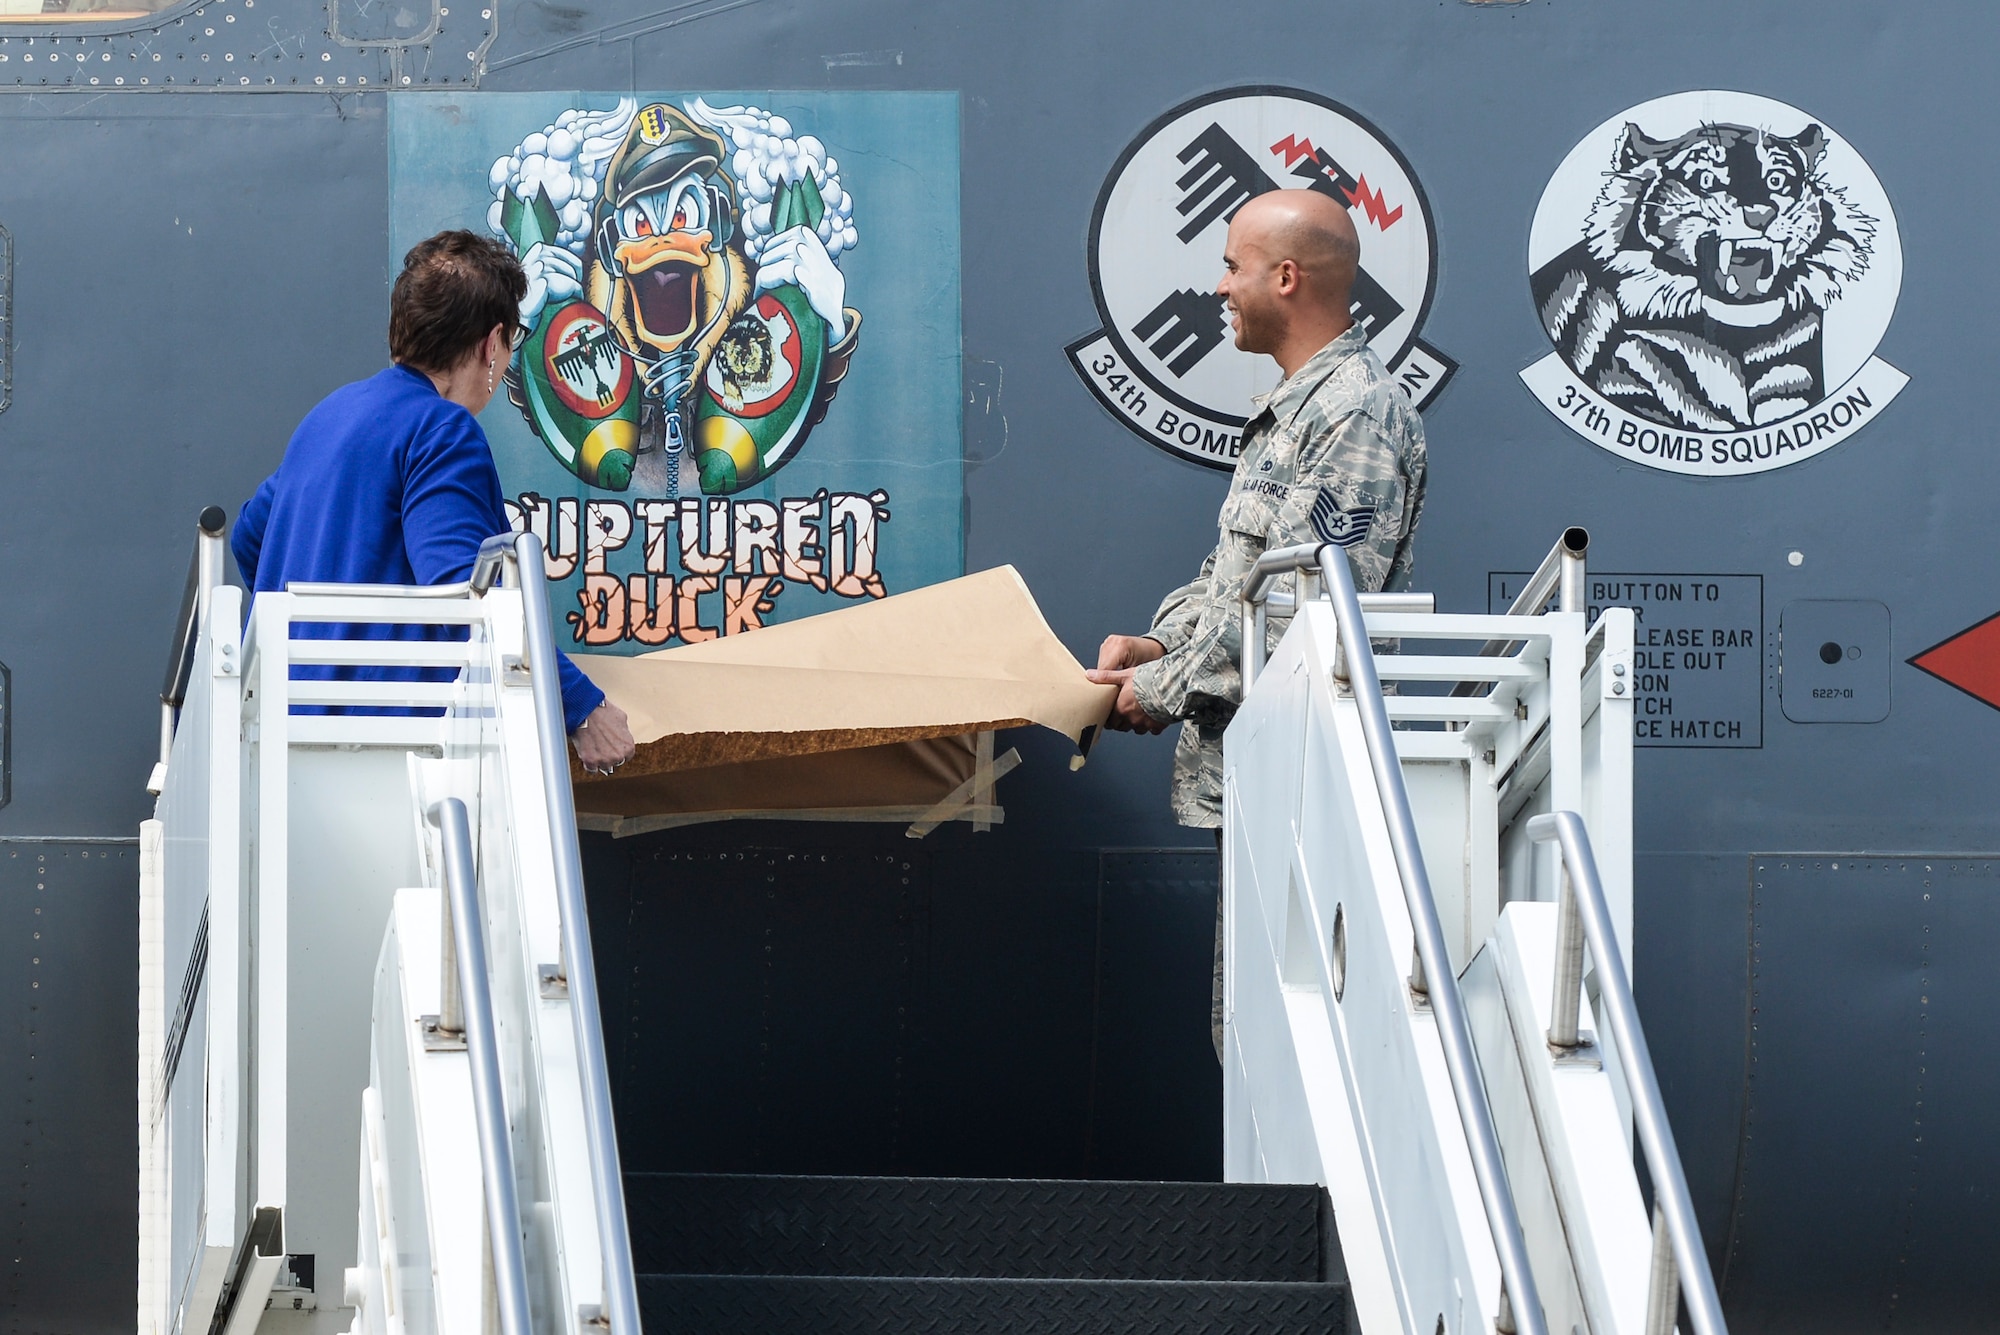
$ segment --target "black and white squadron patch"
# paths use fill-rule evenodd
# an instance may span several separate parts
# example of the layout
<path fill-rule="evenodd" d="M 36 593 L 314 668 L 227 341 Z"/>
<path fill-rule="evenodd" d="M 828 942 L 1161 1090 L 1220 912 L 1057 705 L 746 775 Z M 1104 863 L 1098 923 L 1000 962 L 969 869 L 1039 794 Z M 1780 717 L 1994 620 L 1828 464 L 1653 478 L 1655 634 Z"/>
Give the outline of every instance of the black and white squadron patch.
<path fill-rule="evenodd" d="M 1249 199 L 1284 187 L 1319 191 L 1348 211 L 1362 241 L 1351 312 L 1394 380 L 1421 410 L 1448 382 L 1457 364 L 1419 337 L 1438 279 L 1436 226 L 1416 175 L 1399 148 L 1360 114 L 1311 90 L 1259 85 L 1209 92 L 1171 109 L 1140 132 L 1115 162 L 1098 196 L 1088 235 L 1089 276 L 1101 327 L 1066 348 L 1074 369 L 1099 402 L 1134 433 L 1176 456 L 1227 471 L 1239 460 L 1254 399 L 1278 385 L 1281 372 L 1271 359 L 1235 347 L 1224 300 L 1216 291 L 1229 221 Z"/>
<path fill-rule="evenodd" d="M 1905 373 L 1874 355 L 1895 313 L 1904 257 L 1894 212 L 1882 184 L 1857 149 L 1805 112 L 1762 96 L 1712 88 L 1655 98 L 1610 117 L 1572 150 L 1550 178 L 1531 226 L 1528 253 L 1531 292 L 1553 351 L 1519 374 L 1543 405 L 1584 439 L 1624 460 L 1667 472 L 1713 476 L 1753 474 L 1794 464 L 1849 439 L 1881 413 L 1909 381 Z"/>
<path fill-rule="evenodd" d="M 1322 489 L 1314 503 L 1309 518 L 1312 529 L 1322 541 L 1347 549 L 1358 545 L 1368 538 L 1377 511 L 1375 506 L 1362 506 L 1349 510 L 1340 509 L 1329 490 Z"/>

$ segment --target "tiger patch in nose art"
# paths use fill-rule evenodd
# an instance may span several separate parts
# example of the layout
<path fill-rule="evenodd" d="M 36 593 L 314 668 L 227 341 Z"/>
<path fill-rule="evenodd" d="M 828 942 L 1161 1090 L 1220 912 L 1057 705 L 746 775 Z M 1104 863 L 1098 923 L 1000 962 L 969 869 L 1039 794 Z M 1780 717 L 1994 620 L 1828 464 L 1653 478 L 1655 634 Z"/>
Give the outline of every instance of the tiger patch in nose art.
<path fill-rule="evenodd" d="M 1528 378 L 1548 406 L 1597 443 L 1676 471 L 1739 472 L 1777 466 L 1836 442 L 1902 387 L 1901 373 L 1871 358 L 1873 339 L 1854 357 L 1858 325 L 1886 326 L 1900 280 L 1901 254 L 1893 217 L 1867 165 L 1817 121 L 1774 102 L 1744 94 L 1704 93 L 1660 99 L 1614 119 L 1572 153 L 1546 191 L 1531 244 L 1531 288 L 1536 316 L 1568 377 L 1538 366 Z M 1829 365 L 1829 324 L 1845 320 L 1844 337 Z M 1848 385 L 1858 370 L 1879 369 L 1871 384 Z"/>

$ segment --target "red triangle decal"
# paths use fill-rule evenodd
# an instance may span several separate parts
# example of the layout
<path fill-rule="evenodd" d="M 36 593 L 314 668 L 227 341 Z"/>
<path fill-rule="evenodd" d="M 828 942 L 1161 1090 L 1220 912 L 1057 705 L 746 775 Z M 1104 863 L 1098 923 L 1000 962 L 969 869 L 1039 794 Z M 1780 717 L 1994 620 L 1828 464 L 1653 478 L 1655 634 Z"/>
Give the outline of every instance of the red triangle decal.
<path fill-rule="evenodd" d="M 2000 614 L 1996 614 L 1907 660 L 1912 665 L 1995 708 L 2000 710 Z"/>

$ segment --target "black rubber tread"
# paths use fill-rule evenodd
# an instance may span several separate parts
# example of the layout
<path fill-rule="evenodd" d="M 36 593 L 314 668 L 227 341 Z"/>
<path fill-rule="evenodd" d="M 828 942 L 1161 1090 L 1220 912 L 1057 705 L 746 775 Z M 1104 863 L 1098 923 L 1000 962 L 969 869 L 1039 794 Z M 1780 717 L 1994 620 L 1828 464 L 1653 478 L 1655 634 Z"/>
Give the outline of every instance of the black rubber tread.
<path fill-rule="evenodd" d="M 641 1312 L 647 1328 L 683 1335 L 777 1335 L 780 1331 L 826 1335 L 902 1335 L 903 1331 L 943 1335 L 1137 1335 L 1345 1335 L 1348 1328 L 1344 1285 L 1328 1283 L 1286 1284 L 988 1279 L 913 1279 L 644 1275 L 640 1281 Z"/>
<path fill-rule="evenodd" d="M 668 1174 L 630 1174 L 627 1179 L 628 1214 L 639 1271 L 654 1274 L 1100 1279 L 1301 1283 L 1323 1280 L 1319 1187 L 1290 1185 Z"/>

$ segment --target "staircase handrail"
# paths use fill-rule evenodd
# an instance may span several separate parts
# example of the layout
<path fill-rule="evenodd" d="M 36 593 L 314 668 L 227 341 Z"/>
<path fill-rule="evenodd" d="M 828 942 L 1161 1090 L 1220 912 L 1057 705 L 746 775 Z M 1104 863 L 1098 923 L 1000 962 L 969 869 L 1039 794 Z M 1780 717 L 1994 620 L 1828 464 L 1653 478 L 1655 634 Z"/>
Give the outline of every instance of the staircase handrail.
<path fill-rule="evenodd" d="M 1268 551 L 1254 564 L 1241 595 L 1241 650 L 1240 667 L 1246 696 L 1265 660 L 1266 616 L 1271 609 L 1292 614 L 1299 603 L 1321 596 L 1314 588 L 1302 587 L 1297 598 L 1271 587 L 1279 576 L 1299 571 L 1308 581 L 1317 579 L 1320 544 L 1305 544 Z M 1427 592 L 1372 592 L 1358 595 L 1362 609 L 1379 613 L 1431 615 L 1435 610 L 1435 594 Z"/>
<path fill-rule="evenodd" d="M 1506 615 L 1530 616 L 1539 614 L 1552 595 L 1557 597 L 1558 610 L 1582 612 L 1586 605 L 1586 556 L 1589 539 L 1588 531 L 1579 525 L 1566 528 L 1507 610 Z M 1492 654 L 1505 651 L 1489 648 L 1483 651 Z"/>
<path fill-rule="evenodd" d="M 1586 612 L 1588 530 L 1578 526 L 1569 526 L 1563 532 L 1505 612 L 1507 616 L 1539 616 L 1553 594 L 1557 612 Z M 1511 656 L 1523 646 L 1520 640 L 1494 640 L 1485 642 L 1477 652 L 1484 657 Z M 1471 697 L 1491 693 L 1491 683 L 1469 681 L 1457 684 L 1450 693 L 1454 697 Z"/>
<path fill-rule="evenodd" d="M 533 1335 L 518 1192 L 491 993 L 483 915 L 474 865 L 468 813 L 460 798 L 448 798 L 431 806 L 426 815 L 441 833 L 447 911 L 443 986 L 448 997 L 456 990 L 458 1017 L 469 1060 L 482 1169 L 494 1288 L 501 1335 Z"/>
<path fill-rule="evenodd" d="M 1653 1246 L 1646 1335 L 1672 1335 L 1682 1287 L 1696 1335 L 1728 1335 L 1715 1283 L 1629 981 L 1611 923 L 1610 913 L 1586 828 L 1578 814 L 1565 810 L 1536 815 L 1526 825 L 1531 841 L 1558 843 L 1564 871 L 1558 925 L 1555 994 L 1549 1042 L 1555 1048 L 1573 1052 L 1583 1041 L 1578 1025 L 1585 944 L 1597 964 L 1598 1002 L 1619 1051 L 1636 1130 L 1654 1188 Z"/>
<path fill-rule="evenodd" d="M 531 533 L 494 535 L 483 543 L 469 583 L 475 596 L 484 596 L 511 560 L 523 601 L 526 660 L 534 701 L 563 946 L 562 962 L 570 1000 L 584 1110 L 584 1121 L 603 1267 L 604 1317 L 611 1335 L 641 1335 L 637 1287 L 621 1173 L 586 902 L 557 663 L 541 541 Z"/>
<path fill-rule="evenodd" d="M 223 581 L 222 537 L 227 516 L 221 506 L 206 506 L 198 515 L 196 540 L 189 564 L 160 697 L 162 708 L 160 765 L 168 763 L 179 710 L 184 701 L 195 658 L 198 638 L 206 622 L 210 590 Z"/>
<path fill-rule="evenodd" d="M 1264 649 L 1261 609 L 1272 582 L 1284 572 L 1318 570 L 1322 594 L 1333 606 L 1345 674 L 1357 710 L 1414 934 L 1418 967 L 1410 981 L 1412 992 L 1428 996 L 1502 1276 L 1500 1307 L 1494 1318 L 1495 1330 L 1523 1335 L 1549 1335 L 1546 1319 L 1529 1263 L 1524 1233 L 1504 1164 L 1497 1131 L 1422 855 L 1416 826 L 1362 610 L 1343 548 L 1330 543 L 1289 547 L 1265 553 L 1254 566 L 1241 594 L 1243 624 L 1242 673 L 1246 697 Z"/>

